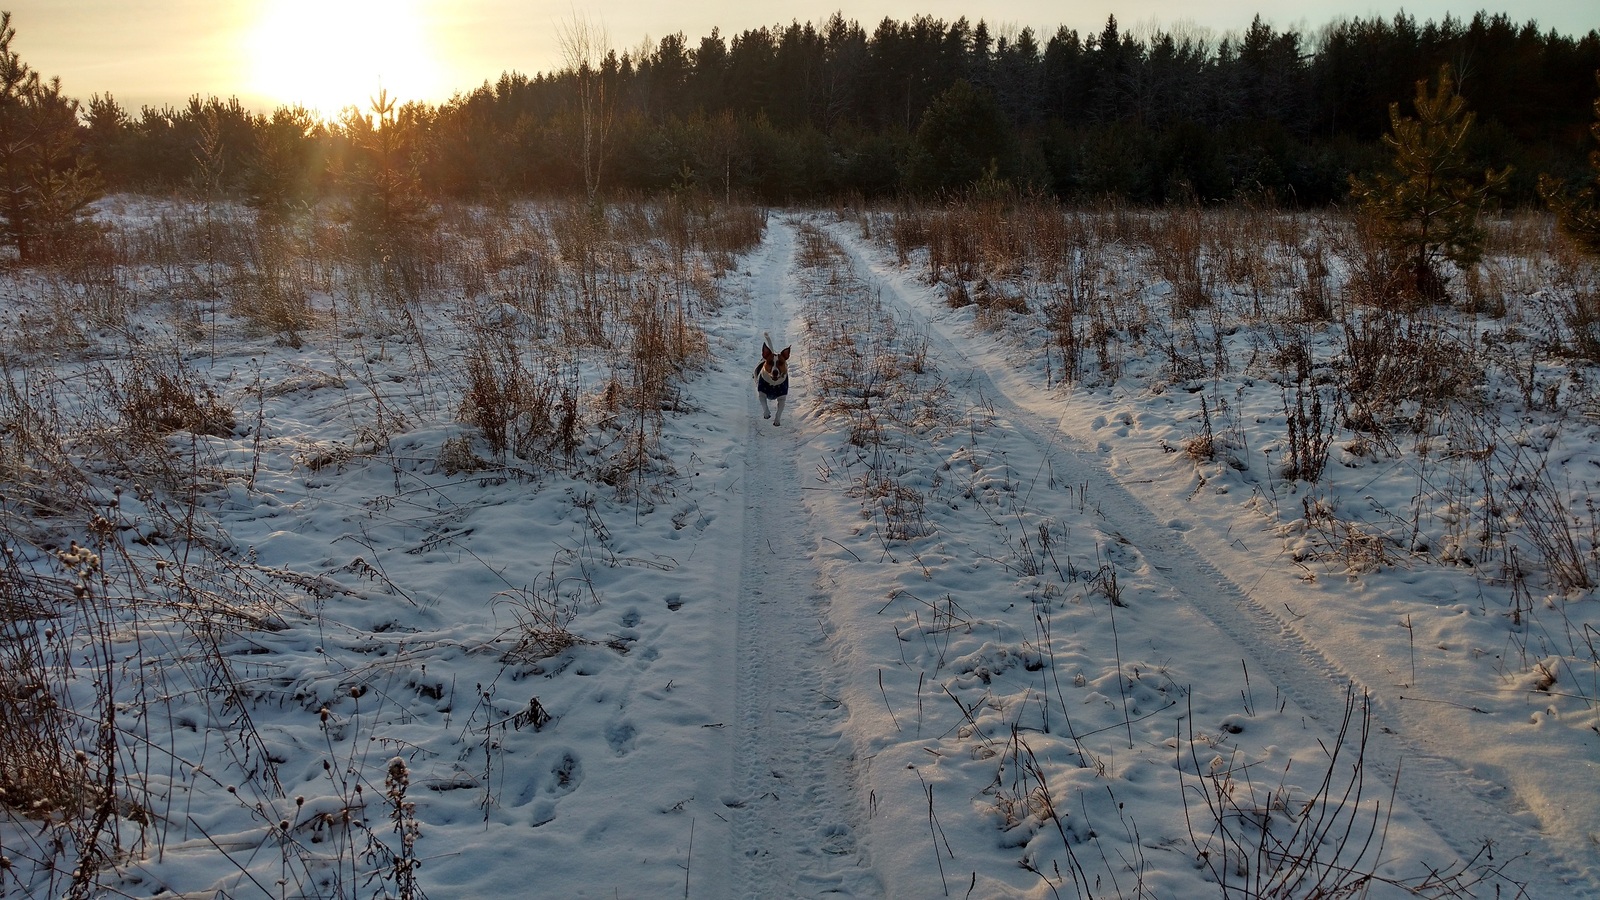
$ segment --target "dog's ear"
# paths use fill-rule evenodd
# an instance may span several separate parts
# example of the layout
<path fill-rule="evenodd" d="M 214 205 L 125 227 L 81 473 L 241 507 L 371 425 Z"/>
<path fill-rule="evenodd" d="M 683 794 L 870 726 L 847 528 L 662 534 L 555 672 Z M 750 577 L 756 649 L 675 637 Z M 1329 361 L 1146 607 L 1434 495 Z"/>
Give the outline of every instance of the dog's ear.
<path fill-rule="evenodd" d="M 763 343 L 761 353 L 764 361 L 770 361 L 775 357 L 769 346 Z"/>
<path fill-rule="evenodd" d="M 785 347 L 778 355 L 778 359 L 782 362 L 786 363 L 790 356 L 792 347 Z"/>

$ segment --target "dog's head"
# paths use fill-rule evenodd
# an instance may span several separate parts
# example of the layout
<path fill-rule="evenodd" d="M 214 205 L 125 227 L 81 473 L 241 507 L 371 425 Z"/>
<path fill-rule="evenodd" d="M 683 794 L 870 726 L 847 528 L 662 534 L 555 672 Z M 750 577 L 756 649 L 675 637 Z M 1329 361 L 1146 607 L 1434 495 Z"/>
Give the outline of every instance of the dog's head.
<path fill-rule="evenodd" d="M 791 351 L 791 347 L 785 347 L 782 351 L 774 353 L 769 346 L 764 343 L 762 347 L 763 364 L 767 372 L 775 378 L 781 378 L 786 374 L 787 366 Z"/>

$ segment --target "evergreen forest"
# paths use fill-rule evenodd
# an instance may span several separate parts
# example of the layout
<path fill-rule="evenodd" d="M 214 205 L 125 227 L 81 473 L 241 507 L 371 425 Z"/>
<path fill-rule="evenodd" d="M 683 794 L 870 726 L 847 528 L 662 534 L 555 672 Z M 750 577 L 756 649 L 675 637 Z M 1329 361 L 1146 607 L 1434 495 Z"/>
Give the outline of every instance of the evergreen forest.
<path fill-rule="evenodd" d="M 627 52 L 601 47 L 558 71 L 529 75 L 511 72 L 440 104 L 398 104 L 378 92 L 330 123 L 292 106 L 260 113 L 234 99 L 194 96 L 184 106 L 125 110 L 110 93 L 73 100 L 22 62 L 8 23 L 0 128 L 15 132 L 22 96 L 47 95 L 31 104 L 55 110 L 48 168 L 80 177 L 78 198 L 95 191 L 200 191 L 269 207 L 309 202 L 361 181 L 437 200 L 694 191 L 767 203 L 804 203 L 996 191 L 1079 201 L 1111 198 L 1134 204 L 1252 200 L 1302 207 L 1340 203 L 1350 196 L 1350 180 L 1383 167 L 1390 109 L 1447 66 L 1475 122 L 1462 152 L 1478 171 L 1510 169 L 1497 202 L 1534 205 L 1540 176 L 1574 184 L 1585 177 L 1600 60 L 1600 30 L 1573 37 L 1482 11 L 1469 20 L 1419 21 L 1408 15 L 1338 20 L 1310 32 L 1280 31 L 1260 19 L 1223 37 L 1163 30 L 1136 37 L 1111 16 L 1098 33 L 992 30 L 983 20 L 885 19 L 869 29 L 844 17 L 691 38 L 679 33 Z M 23 165 L 6 155 L 0 168 Z"/>

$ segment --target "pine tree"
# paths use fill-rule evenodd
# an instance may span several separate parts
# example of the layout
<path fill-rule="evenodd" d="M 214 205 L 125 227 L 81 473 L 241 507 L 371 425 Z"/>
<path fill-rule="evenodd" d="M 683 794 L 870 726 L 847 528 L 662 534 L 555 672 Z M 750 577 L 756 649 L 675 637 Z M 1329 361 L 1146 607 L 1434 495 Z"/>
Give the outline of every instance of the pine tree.
<path fill-rule="evenodd" d="M 1457 93 L 1448 65 L 1440 69 L 1436 91 L 1429 93 L 1426 81 L 1417 81 L 1414 104 L 1418 118 L 1401 117 L 1398 102 L 1389 107 L 1391 130 L 1383 140 L 1394 152 L 1393 173 L 1380 174 L 1368 182 L 1351 176 L 1352 195 L 1377 222 L 1379 235 L 1405 266 L 1417 296 L 1437 302 L 1446 299 L 1445 280 L 1438 267 L 1443 259 L 1465 268 L 1479 261 L 1486 233 L 1478 220 L 1491 194 L 1507 181 L 1512 169 L 1485 171 L 1481 183 L 1473 178 L 1466 159 L 1466 141 L 1474 122 L 1474 115 L 1466 111 L 1464 99 Z"/>
<path fill-rule="evenodd" d="M 313 135 L 318 134 L 318 126 L 308 111 L 300 107 L 281 107 L 260 124 L 255 134 L 255 145 L 247 167 L 245 183 L 248 203 L 266 216 L 281 218 L 291 210 L 309 201 L 313 195 Z"/>
<path fill-rule="evenodd" d="M 423 131 L 415 106 L 398 107 L 382 88 L 371 100 L 370 116 L 351 110 L 344 124 L 353 146 L 355 160 L 348 180 L 355 226 L 369 239 L 376 255 L 383 256 L 402 248 L 432 221 L 433 206 L 423 189 L 420 174 L 421 150 L 415 137 Z"/>
<path fill-rule="evenodd" d="M 1016 137 L 994 98 L 963 80 L 958 80 L 928 107 L 915 133 L 908 175 L 914 187 L 932 193 L 965 188 L 986 177 L 1005 179 L 1015 175 Z"/>
<path fill-rule="evenodd" d="M 1558 180 L 1548 175 L 1541 175 L 1539 182 L 1539 193 L 1556 217 L 1560 230 L 1588 255 L 1600 257 L 1600 149 L 1590 152 L 1589 161 L 1594 179 L 1570 195 Z M 1593 106 L 1596 120 L 1590 128 L 1596 141 L 1600 143 L 1600 99 L 1596 99 Z M 1600 84 L 1600 72 L 1596 72 L 1596 81 Z"/>
<path fill-rule="evenodd" d="M 84 228 L 87 206 L 101 195 L 99 179 L 79 139 L 78 102 L 62 95 L 59 79 L 42 80 L 11 46 L 16 33 L 10 22 L 10 12 L 0 12 L 0 233 L 26 263 L 50 258 L 64 248 Z"/>
<path fill-rule="evenodd" d="M 128 114 L 110 93 L 91 95 L 86 112 L 84 144 L 89 157 L 104 180 L 116 188 L 124 188 L 129 186 L 135 174 L 134 161 L 131 157 L 131 122 Z"/>

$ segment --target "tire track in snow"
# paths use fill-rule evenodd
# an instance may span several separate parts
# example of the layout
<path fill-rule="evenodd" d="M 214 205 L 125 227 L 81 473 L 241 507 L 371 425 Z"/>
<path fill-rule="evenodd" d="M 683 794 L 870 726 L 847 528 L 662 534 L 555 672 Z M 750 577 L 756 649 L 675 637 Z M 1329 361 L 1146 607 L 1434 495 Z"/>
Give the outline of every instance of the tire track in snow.
<path fill-rule="evenodd" d="M 992 407 L 1050 461 L 1061 481 L 1088 485 L 1110 532 L 1126 540 L 1193 605 L 1250 655 L 1251 667 L 1266 674 L 1293 702 L 1326 727 L 1333 728 L 1343 717 L 1346 684 L 1371 697 L 1372 728 L 1365 753 L 1365 764 L 1387 785 L 1399 778 L 1398 795 L 1463 859 L 1476 856 L 1487 838 L 1494 841 L 1494 860 L 1520 855 L 1527 858 L 1506 871 L 1528 886 L 1528 897 L 1600 898 L 1594 864 L 1572 859 L 1564 848 L 1553 846 L 1531 826 L 1513 791 L 1469 773 L 1459 762 L 1408 738 L 1386 723 L 1402 720 L 1375 686 L 1367 684 L 1272 611 L 1186 542 L 1101 465 L 1063 442 L 1059 424 L 1009 396 L 998 378 L 969 356 L 903 292 L 893 277 L 880 277 L 860 239 L 846 227 L 830 229 L 863 283 L 877 287 L 885 306 L 927 334 L 954 391 L 964 393 L 977 405 Z"/>
<path fill-rule="evenodd" d="M 762 418 L 752 388 L 746 401 L 749 421 L 745 454 L 745 500 L 742 563 L 738 584 L 735 759 L 726 804 L 731 810 L 733 896 L 746 898 L 869 897 L 882 895 L 855 840 L 859 806 L 854 800 L 852 746 L 843 729 L 848 717 L 834 673 L 834 656 L 827 617 L 828 595 L 818 587 L 819 575 L 812 560 L 816 540 L 802 497 L 794 430 L 802 419 L 791 402 L 781 428 Z M 795 231 L 788 223 L 773 219 L 767 229 L 774 248 L 754 280 L 756 331 L 769 331 L 780 347 L 788 343 L 790 272 L 795 255 Z"/>

